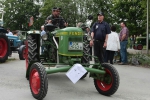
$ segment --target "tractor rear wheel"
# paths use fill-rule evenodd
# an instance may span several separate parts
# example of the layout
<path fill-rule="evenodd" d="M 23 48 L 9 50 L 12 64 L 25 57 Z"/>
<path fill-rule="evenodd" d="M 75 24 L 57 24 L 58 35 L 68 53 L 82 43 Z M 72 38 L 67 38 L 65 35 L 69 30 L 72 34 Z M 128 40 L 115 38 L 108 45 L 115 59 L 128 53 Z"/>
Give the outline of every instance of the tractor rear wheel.
<path fill-rule="evenodd" d="M 9 55 L 10 47 L 9 41 L 6 35 L 2 33 L 0 33 L 0 62 L 2 62 L 2 63 L 6 61 L 7 60 Z"/>
<path fill-rule="evenodd" d="M 48 89 L 48 81 L 47 74 L 43 65 L 42 64 L 37 62 L 37 63 L 32 64 L 31 69 L 30 67 L 30 71 L 29 75 L 30 73 L 29 81 L 30 89 L 33 96 L 35 98 L 39 100 L 41 100 L 46 96 Z"/>
<path fill-rule="evenodd" d="M 20 46 L 19 51 L 19 59 L 21 60 L 25 60 L 26 54 L 26 52 L 25 45 L 21 45 L 23 46 Z"/>
<path fill-rule="evenodd" d="M 28 63 L 32 62 L 30 61 L 37 61 L 38 60 L 37 57 L 38 55 L 37 48 L 38 50 L 37 46 L 36 39 L 32 38 L 34 37 L 30 35 L 28 37 L 28 60 L 29 62 Z"/>
<path fill-rule="evenodd" d="M 83 56 L 81 62 L 83 64 L 89 64 L 90 62 L 90 55 L 89 57 L 90 53 L 90 49 L 89 42 L 87 42 L 86 39 L 83 43 Z M 88 72 L 84 74 L 80 79 L 83 79 L 87 76 Z M 83 67 L 90 67 L 87 65 L 85 66 Z"/>
<path fill-rule="evenodd" d="M 27 51 L 26 54 L 26 68 L 28 68 L 29 65 L 31 61 L 33 61 L 37 62 L 38 61 L 37 57 L 38 55 L 37 48 L 38 50 L 37 46 L 36 39 L 33 39 L 35 38 L 31 35 L 28 35 L 28 40 L 27 44 L 26 49 L 29 49 L 25 51 Z M 29 75 L 26 76 L 27 80 L 29 79 Z M 27 69 L 27 70 L 28 70 L 29 69 Z"/>
<path fill-rule="evenodd" d="M 104 67 L 104 69 L 106 72 L 106 74 L 104 74 L 103 80 L 94 79 L 94 84 L 96 88 L 99 93 L 104 95 L 109 96 L 115 93 L 117 90 L 119 86 L 119 81 L 120 81 L 118 72 L 117 71 L 112 65 L 108 64 L 102 64 L 102 67 Z"/>

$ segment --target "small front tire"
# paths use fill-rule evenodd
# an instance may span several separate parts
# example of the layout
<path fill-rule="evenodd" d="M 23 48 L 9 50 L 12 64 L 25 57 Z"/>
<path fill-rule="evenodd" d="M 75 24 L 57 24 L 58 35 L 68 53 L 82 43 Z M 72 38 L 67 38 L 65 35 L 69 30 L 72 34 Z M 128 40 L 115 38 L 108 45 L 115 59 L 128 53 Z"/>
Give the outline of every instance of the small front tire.
<path fill-rule="evenodd" d="M 102 64 L 102 68 L 103 66 L 106 72 L 106 74 L 104 74 L 103 79 L 103 80 L 94 79 L 94 84 L 96 88 L 99 93 L 104 95 L 109 96 L 115 93 L 117 90 L 119 86 L 120 78 L 119 80 L 119 75 L 117 71 L 112 65 L 108 64 Z"/>
<path fill-rule="evenodd" d="M 47 74 L 45 70 L 45 69 L 42 64 L 37 62 L 37 63 L 32 64 L 31 69 L 30 67 L 29 79 L 29 83 L 31 92 L 34 98 L 39 99 L 37 100 L 41 100 L 46 96 L 48 89 L 48 81 Z"/>

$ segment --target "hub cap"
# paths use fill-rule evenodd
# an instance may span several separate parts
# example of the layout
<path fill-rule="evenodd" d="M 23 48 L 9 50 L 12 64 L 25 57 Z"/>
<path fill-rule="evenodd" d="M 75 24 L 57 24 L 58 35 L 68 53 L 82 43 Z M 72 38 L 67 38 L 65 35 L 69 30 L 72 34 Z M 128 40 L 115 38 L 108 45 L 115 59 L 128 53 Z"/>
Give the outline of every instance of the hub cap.
<path fill-rule="evenodd" d="M 108 91 L 112 86 L 113 81 L 111 72 L 110 71 L 106 69 L 105 71 L 106 71 L 105 77 L 104 77 L 103 81 L 99 80 L 97 80 L 97 84 L 100 89 L 104 91 Z"/>
<path fill-rule="evenodd" d="M 38 94 L 40 90 L 40 79 L 38 71 L 35 69 L 34 68 L 31 72 L 30 77 L 30 82 L 31 88 L 34 94 Z"/>

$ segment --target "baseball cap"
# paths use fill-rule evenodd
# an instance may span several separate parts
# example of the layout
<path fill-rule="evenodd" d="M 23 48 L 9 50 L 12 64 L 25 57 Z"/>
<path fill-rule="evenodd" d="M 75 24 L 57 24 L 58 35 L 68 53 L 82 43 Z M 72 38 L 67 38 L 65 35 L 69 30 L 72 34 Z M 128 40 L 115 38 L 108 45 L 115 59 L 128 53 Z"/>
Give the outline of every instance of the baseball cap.
<path fill-rule="evenodd" d="M 58 8 L 57 7 L 53 7 L 52 10 L 53 11 L 58 10 Z"/>
<path fill-rule="evenodd" d="M 61 11 L 63 9 L 56 7 L 54 7 L 53 6 L 52 11 L 59 10 Z"/>
<path fill-rule="evenodd" d="M 104 13 L 102 12 L 100 12 L 96 15 L 99 16 L 97 15 L 104 16 Z"/>

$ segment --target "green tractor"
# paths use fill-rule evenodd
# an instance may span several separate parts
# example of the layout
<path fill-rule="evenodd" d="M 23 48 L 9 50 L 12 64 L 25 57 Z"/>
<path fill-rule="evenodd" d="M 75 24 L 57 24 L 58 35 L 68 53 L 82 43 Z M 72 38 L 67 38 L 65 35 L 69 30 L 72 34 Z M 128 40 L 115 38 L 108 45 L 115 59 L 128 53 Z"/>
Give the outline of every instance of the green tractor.
<path fill-rule="evenodd" d="M 26 64 L 26 77 L 28 81 L 29 79 L 29 84 L 31 92 L 34 98 L 39 100 L 43 99 L 46 95 L 48 90 L 48 80 L 47 75 L 50 74 L 61 72 L 67 72 L 71 69 L 74 64 L 79 64 L 83 66 L 83 67 L 87 72 L 80 79 L 84 78 L 88 75 L 94 79 L 94 84 L 96 89 L 99 93 L 104 95 L 109 96 L 115 93 L 117 90 L 119 86 L 119 81 L 120 81 L 118 72 L 117 71 L 112 65 L 104 63 L 103 64 L 99 63 L 90 64 L 90 60 L 89 57 L 94 57 L 94 59 L 98 59 L 97 57 L 90 55 L 89 54 L 89 46 L 90 36 L 85 36 L 88 38 L 84 38 L 84 32 L 82 28 L 76 27 L 68 27 L 61 29 L 51 24 L 47 24 L 49 25 L 45 25 L 45 28 L 46 34 L 41 37 L 40 35 L 40 31 L 33 30 L 28 32 L 27 40 L 26 45 L 26 58 L 25 56 Z M 40 46 L 43 45 L 44 47 L 44 53 L 40 55 Z M 41 38 L 42 40 L 42 45 L 41 42 Z"/>

